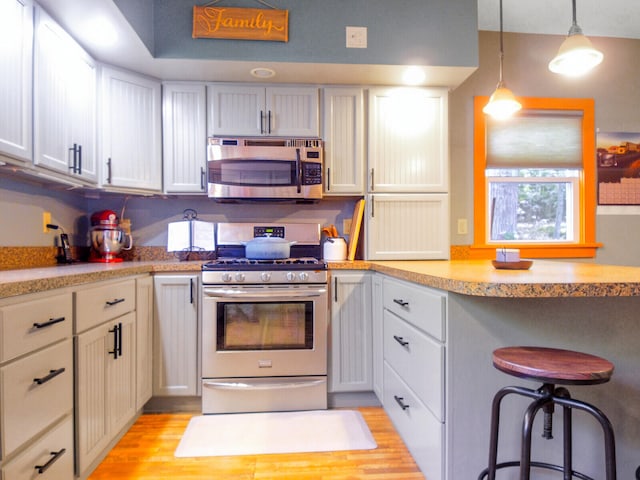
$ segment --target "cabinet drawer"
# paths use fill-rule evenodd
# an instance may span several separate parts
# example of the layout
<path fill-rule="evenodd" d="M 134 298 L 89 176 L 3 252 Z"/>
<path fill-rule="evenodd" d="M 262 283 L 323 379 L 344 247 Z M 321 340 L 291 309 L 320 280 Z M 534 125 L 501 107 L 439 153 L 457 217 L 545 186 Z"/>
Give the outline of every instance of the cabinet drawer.
<path fill-rule="evenodd" d="M 2 470 L 2 478 L 9 480 L 31 480 L 35 479 L 42 480 L 68 480 L 74 478 L 73 439 L 73 425 L 72 416 L 68 416 L 65 420 L 35 442 L 26 450 L 6 465 Z M 35 467 L 44 467 L 39 470 Z"/>
<path fill-rule="evenodd" d="M 431 411 L 437 419 L 444 421 L 444 346 L 440 344 L 417 329 L 385 309 L 383 318 L 384 344 L 384 358 L 394 369 L 398 374 L 412 389 L 420 399 Z"/>
<path fill-rule="evenodd" d="M 76 332 L 80 332 L 114 318 L 116 318 L 128 312 L 135 310 L 135 278 L 123 281 L 103 283 L 96 287 L 79 290 L 75 294 L 75 306 L 76 310 L 75 327 Z"/>
<path fill-rule="evenodd" d="M 418 328 L 426 332 L 439 340 L 444 341 L 444 325 L 446 313 L 446 295 L 425 287 L 415 286 L 411 284 L 385 278 L 383 287 L 384 307 L 411 323 Z"/>
<path fill-rule="evenodd" d="M 73 408 L 73 358 L 72 341 L 69 339 L 0 368 L 1 401 L 0 406 L 1 423 L 3 430 L 3 442 L 2 446 L 3 458 L 32 437 Z"/>
<path fill-rule="evenodd" d="M 18 303 L 6 305 L 0 308 L 0 363 L 4 362 L 72 335 L 72 294 L 68 292 L 63 294 L 48 296 L 36 296 L 28 295 Z"/>
<path fill-rule="evenodd" d="M 444 423 L 439 422 L 419 400 L 412 391 L 385 361 L 384 370 L 384 408 L 413 457 L 427 479 L 444 479 Z"/>

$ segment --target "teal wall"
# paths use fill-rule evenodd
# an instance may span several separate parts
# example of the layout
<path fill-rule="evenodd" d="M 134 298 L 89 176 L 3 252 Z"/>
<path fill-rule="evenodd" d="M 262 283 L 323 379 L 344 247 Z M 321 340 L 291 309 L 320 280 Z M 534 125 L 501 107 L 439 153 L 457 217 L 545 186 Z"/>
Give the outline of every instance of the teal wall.
<path fill-rule="evenodd" d="M 192 12 L 194 4 L 203 6 L 208 3 L 189 0 L 115 0 L 116 4 L 129 20 L 153 55 L 158 58 L 181 58 L 247 61 L 273 61 L 315 63 L 453 66 L 478 66 L 477 0 L 406 0 L 391 2 L 383 0 L 272 0 L 269 3 L 280 9 L 289 11 L 289 43 L 279 42 L 192 38 Z M 346 49 L 345 26 L 362 26 L 368 28 L 368 49 Z M 266 8 L 255 0 L 222 0 L 217 6 L 256 8 Z"/>

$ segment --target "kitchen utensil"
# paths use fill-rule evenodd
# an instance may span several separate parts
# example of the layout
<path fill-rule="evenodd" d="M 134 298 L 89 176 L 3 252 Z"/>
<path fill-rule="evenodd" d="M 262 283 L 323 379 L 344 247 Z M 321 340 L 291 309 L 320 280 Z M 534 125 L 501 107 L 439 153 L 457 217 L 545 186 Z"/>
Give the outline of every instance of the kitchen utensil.
<path fill-rule="evenodd" d="M 364 212 L 365 200 L 360 198 L 356 204 L 354 209 L 349 236 L 349 244 L 348 249 L 347 260 L 352 261 L 354 260 L 358 243 L 359 235 L 363 216 Z"/>
<path fill-rule="evenodd" d="M 291 242 L 279 237 L 265 237 L 256 237 L 249 241 L 241 243 L 245 246 L 245 255 L 247 259 L 263 260 L 284 259 L 289 258 L 290 254 L 290 246 L 298 242 Z"/>
<path fill-rule="evenodd" d="M 323 259 L 326 261 L 344 261 L 347 257 L 347 244 L 344 238 L 340 237 L 328 237 L 325 241 L 323 247 Z"/>
<path fill-rule="evenodd" d="M 114 228 L 110 227 L 93 226 L 91 230 L 91 245 L 94 250 L 99 256 L 90 258 L 92 262 L 99 262 L 106 263 L 123 261 L 116 256 L 122 250 L 131 250 L 132 246 L 132 237 L 124 232 L 124 230 L 118 227 Z"/>

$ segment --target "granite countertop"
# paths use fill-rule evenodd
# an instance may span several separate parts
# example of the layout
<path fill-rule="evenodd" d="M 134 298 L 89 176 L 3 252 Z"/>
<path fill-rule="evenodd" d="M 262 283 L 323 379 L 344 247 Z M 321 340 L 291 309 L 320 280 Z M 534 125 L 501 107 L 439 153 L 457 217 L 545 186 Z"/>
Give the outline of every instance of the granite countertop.
<path fill-rule="evenodd" d="M 390 275 L 396 278 L 460 294 L 493 297 L 592 297 L 615 296 L 640 296 L 640 267 L 609 266 L 589 263 L 535 260 L 530 270 L 496 270 L 488 260 L 456 260 L 452 261 L 375 261 L 329 262 L 329 270 L 371 270 Z M 83 284 L 137 274 L 181 272 L 200 272 L 203 261 L 136 261 L 111 264 L 90 263 L 38 268 L 0 271 L 0 298 Z"/>

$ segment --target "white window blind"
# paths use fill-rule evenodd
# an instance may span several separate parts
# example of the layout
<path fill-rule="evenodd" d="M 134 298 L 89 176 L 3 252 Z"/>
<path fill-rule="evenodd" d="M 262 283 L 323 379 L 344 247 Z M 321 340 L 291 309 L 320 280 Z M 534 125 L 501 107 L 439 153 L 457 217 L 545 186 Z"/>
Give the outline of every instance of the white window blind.
<path fill-rule="evenodd" d="M 583 163 L 582 144 L 582 111 L 552 111 L 528 110 L 506 121 L 499 121 L 486 116 L 486 164 L 487 168 L 582 168 Z"/>

